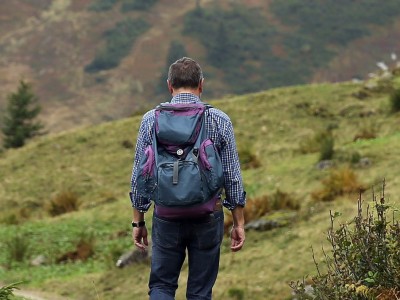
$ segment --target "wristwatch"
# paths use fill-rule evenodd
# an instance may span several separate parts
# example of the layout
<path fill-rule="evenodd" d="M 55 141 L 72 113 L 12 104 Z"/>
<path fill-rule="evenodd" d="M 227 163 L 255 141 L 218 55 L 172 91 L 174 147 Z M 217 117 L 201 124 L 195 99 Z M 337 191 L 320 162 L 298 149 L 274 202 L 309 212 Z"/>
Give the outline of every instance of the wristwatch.
<path fill-rule="evenodd" d="M 137 223 L 133 221 L 132 220 L 132 224 L 131 222 L 133 228 L 137 227 L 137 228 L 145 226 L 145 221 L 140 221 Z"/>

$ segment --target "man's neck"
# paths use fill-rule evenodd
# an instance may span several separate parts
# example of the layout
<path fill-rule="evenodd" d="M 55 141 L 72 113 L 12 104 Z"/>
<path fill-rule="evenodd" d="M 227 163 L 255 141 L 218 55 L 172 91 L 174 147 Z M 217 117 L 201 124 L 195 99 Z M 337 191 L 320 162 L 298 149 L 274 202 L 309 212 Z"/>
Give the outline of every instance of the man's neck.
<path fill-rule="evenodd" d="M 190 93 L 196 95 L 198 97 L 200 97 L 200 93 L 199 89 L 192 89 L 184 88 L 180 88 L 178 89 L 174 89 L 172 93 L 172 95 L 173 97 L 179 94 L 184 93 Z"/>

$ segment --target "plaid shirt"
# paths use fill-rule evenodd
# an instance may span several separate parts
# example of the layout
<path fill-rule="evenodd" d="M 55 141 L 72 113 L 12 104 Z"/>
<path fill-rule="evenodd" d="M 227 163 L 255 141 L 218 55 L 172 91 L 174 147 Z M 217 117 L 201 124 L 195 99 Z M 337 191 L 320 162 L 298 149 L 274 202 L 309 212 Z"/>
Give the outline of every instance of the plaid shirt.
<path fill-rule="evenodd" d="M 246 201 L 243 187 L 239 161 L 233 129 L 232 123 L 227 115 L 218 109 L 213 108 L 206 110 L 206 127 L 209 137 L 220 151 L 224 176 L 224 186 L 226 197 L 223 202 L 223 205 L 230 210 L 234 209 L 237 205 L 244 206 Z M 134 163 L 132 173 L 130 198 L 133 206 L 141 212 L 146 212 L 149 208 L 151 204 L 149 200 L 140 196 L 136 187 L 135 175 L 138 171 L 139 163 L 146 147 L 152 143 L 153 126 L 155 119 L 155 111 L 154 109 L 144 114 L 140 127 L 136 146 Z M 189 93 L 181 93 L 172 98 L 171 103 L 193 103 L 200 102 L 199 96 Z"/>

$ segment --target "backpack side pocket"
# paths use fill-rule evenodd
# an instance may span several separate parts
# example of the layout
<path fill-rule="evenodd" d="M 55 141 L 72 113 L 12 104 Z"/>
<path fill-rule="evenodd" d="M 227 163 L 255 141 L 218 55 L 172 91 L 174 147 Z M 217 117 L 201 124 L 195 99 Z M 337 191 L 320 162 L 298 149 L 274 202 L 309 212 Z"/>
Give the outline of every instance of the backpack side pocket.
<path fill-rule="evenodd" d="M 209 197 L 214 196 L 217 191 L 223 187 L 224 179 L 221 159 L 217 150 L 214 144 L 210 139 L 205 139 L 202 143 L 199 150 L 199 158 L 200 164 L 202 168 L 205 181 L 207 184 L 207 188 L 209 192 Z"/>
<path fill-rule="evenodd" d="M 154 172 L 155 168 L 155 156 L 154 151 L 151 144 L 145 148 L 144 154 L 141 158 L 139 164 L 139 168 L 137 174 L 137 189 L 140 195 L 148 199 L 152 199 L 153 193 L 156 188 L 156 181 Z"/>

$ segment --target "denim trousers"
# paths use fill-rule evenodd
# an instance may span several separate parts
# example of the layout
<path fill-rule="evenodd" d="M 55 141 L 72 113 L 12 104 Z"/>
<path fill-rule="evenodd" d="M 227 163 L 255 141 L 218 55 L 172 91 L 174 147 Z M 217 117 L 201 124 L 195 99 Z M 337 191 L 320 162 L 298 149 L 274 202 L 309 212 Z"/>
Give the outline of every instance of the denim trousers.
<path fill-rule="evenodd" d="M 205 217 L 197 219 L 188 219 L 170 220 L 153 215 L 152 240 L 152 250 L 151 269 L 149 283 L 149 289 L 150 300 L 171 300 L 175 299 L 175 293 L 178 286 L 178 280 L 181 269 L 187 253 L 188 257 L 188 279 L 187 283 L 186 296 L 188 300 L 205 300 L 212 299 L 212 289 L 215 283 L 219 268 L 220 248 L 223 236 L 223 222 L 224 216 L 222 211 L 217 211 Z"/>

